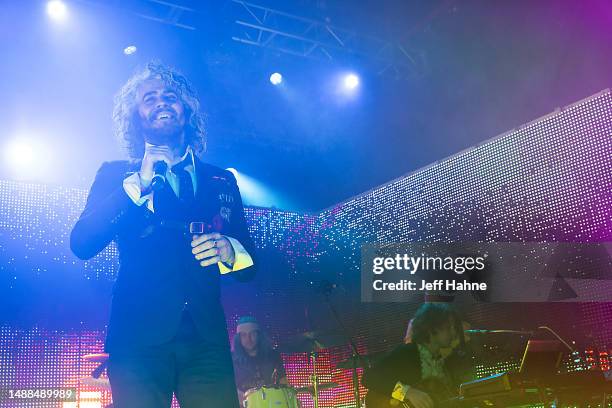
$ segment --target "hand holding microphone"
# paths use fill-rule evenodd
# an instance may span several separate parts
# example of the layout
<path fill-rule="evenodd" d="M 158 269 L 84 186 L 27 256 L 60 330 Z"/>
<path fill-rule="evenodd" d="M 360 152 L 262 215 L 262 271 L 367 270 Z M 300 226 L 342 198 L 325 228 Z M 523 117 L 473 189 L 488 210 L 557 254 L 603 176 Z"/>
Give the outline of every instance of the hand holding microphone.
<path fill-rule="evenodd" d="M 139 172 L 141 183 L 141 191 L 145 192 L 154 189 L 158 189 L 165 183 L 165 174 L 169 165 L 171 165 L 173 158 L 172 152 L 168 146 L 159 146 L 146 144 L 144 157 L 142 161 L 141 168 Z"/>

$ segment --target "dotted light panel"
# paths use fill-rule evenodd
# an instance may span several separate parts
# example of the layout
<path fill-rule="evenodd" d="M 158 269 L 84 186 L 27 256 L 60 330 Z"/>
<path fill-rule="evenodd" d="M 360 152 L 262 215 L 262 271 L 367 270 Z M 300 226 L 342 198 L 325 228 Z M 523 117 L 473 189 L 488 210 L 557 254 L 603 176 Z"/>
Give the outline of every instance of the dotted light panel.
<path fill-rule="evenodd" d="M 605 91 L 446 159 L 316 214 L 301 214 L 264 208 L 246 208 L 248 227 L 258 248 L 259 274 L 254 281 L 243 285 L 227 279 L 222 287 L 230 338 L 234 335 L 236 317 L 253 313 L 267 330 L 275 344 L 282 345 L 289 335 L 312 330 L 337 333 L 337 326 L 320 291 L 330 282 L 336 285 L 330 298 L 362 354 L 388 350 L 402 341 L 406 324 L 418 304 L 361 304 L 359 288 L 360 245 L 365 242 L 432 241 L 549 241 L 592 242 L 612 240 L 612 95 Z M 69 231 L 83 208 L 87 191 L 0 180 L 0 387 L 25 385 L 76 386 L 80 377 L 87 376 L 93 367 L 81 361 L 81 355 L 102 350 L 112 285 L 118 270 L 116 246 L 111 245 L 95 258 L 83 263 L 72 255 L 68 246 Z M 475 328 L 504 324 L 508 328 L 531 328 L 545 323 L 582 345 L 585 357 L 590 348 L 593 368 L 610 366 L 612 314 L 611 304 L 482 304 L 464 311 Z M 336 368 L 351 352 L 345 345 L 322 352 L 318 372 L 324 382 L 335 381 L 340 387 L 322 392 L 321 407 L 344 407 L 353 404 L 351 371 Z M 283 355 L 291 385 L 306 386 L 311 368 L 306 354 Z M 516 367 L 517 358 L 507 356 L 478 362 L 477 375 L 482 376 Z M 109 393 L 83 388 L 81 407 L 108 404 Z M 312 399 L 305 395 L 300 397 L 305 407 L 312 407 Z M 581 365 L 567 362 L 567 370 L 580 369 Z M 516 353 L 525 345 L 516 343 Z"/>

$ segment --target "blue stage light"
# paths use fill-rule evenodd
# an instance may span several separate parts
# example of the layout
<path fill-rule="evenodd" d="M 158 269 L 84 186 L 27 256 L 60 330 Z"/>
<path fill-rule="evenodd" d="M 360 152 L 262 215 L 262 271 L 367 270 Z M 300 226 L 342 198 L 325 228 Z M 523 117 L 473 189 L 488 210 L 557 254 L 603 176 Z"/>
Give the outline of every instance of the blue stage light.
<path fill-rule="evenodd" d="M 37 157 L 34 146 L 29 142 L 25 140 L 14 140 L 8 144 L 5 149 L 5 160 L 15 169 L 20 169 L 31 166 L 36 165 Z"/>
<path fill-rule="evenodd" d="M 360 82 L 359 77 L 355 74 L 351 73 L 344 76 L 343 83 L 344 83 L 344 87 L 349 90 L 352 90 L 358 87 Z"/>
<path fill-rule="evenodd" d="M 283 78 L 281 74 L 277 72 L 274 72 L 270 77 L 270 82 L 274 85 L 278 85 L 282 83 Z"/>
<path fill-rule="evenodd" d="M 125 47 L 123 51 L 125 55 L 131 55 L 136 53 L 137 51 L 137 47 L 134 45 L 130 45 L 130 46 Z"/>
<path fill-rule="evenodd" d="M 50 18 L 57 21 L 62 21 L 66 19 L 67 15 L 67 9 L 66 4 L 59 0 L 52 0 L 47 2 L 47 12 Z"/>

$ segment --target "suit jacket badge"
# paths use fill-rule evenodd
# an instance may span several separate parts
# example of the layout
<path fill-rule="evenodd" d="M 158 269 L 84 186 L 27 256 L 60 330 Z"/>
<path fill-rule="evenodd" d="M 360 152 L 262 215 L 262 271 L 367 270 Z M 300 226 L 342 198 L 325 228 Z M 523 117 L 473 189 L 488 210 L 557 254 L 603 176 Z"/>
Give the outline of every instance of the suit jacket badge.
<path fill-rule="evenodd" d="M 228 207 L 222 206 L 219 211 L 219 213 L 223 219 L 227 221 L 229 223 L 230 221 L 231 211 Z"/>
<path fill-rule="evenodd" d="M 233 203 L 234 199 L 234 197 L 230 194 L 225 193 L 221 193 L 218 197 L 219 201 L 223 204 L 226 204 Z"/>

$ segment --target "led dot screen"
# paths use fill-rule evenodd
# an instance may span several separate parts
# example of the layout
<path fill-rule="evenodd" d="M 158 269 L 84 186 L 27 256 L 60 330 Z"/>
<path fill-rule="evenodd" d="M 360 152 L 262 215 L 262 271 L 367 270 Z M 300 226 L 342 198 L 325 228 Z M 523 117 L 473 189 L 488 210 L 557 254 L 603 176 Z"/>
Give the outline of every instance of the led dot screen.
<path fill-rule="evenodd" d="M 540 241 L 593 242 L 612 241 L 612 95 L 607 90 L 464 151 L 313 215 L 262 208 L 245 209 L 250 231 L 258 249 L 259 275 L 247 285 L 224 279 L 223 295 L 230 338 L 234 335 L 236 318 L 246 314 L 255 315 L 278 346 L 291 335 L 314 330 L 335 334 L 339 330 L 322 293 L 333 283 L 331 301 L 362 354 L 386 351 L 401 343 L 407 323 L 418 304 L 360 304 L 359 282 L 360 246 L 364 242 L 435 241 Z M 0 387 L 23 386 L 74 386 L 82 393 L 80 406 L 103 406 L 111 401 L 108 392 L 80 386 L 78 379 L 89 375 L 94 365 L 82 361 L 81 355 L 102 351 L 112 287 L 118 269 L 117 250 L 113 244 L 89 261 L 82 262 L 71 254 L 68 243 L 70 230 L 83 208 L 87 190 L 0 180 Z M 533 328 L 546 323 L 566 338 L 575 341 L 580 353 L 564 362 L 564 370 L 604 369 L 611 365 L 612 305 L 608 304 L 481 304 L 462 309 L 473 327 Z M 322 382 L 335 381 L 339 387 L 321 392 L 321 407 L 347 407 L 353 403 L 351 372 L 336 366 L 351 355 L 346 344 L 321 352 L 318 370 Z M 516 368 L 527 339 L 472 339 L 488 352 L 475 363 L 477 377 Z M 290 383 L 295 386 L 307 385 L 311 367 L 306 353 L 283 354 Z M 311 398 L 303 394 L 300 398 L 306 408 L 313 406 Z M 40 403 L 34 407 L 61 406 L 57 403 Z"/>

